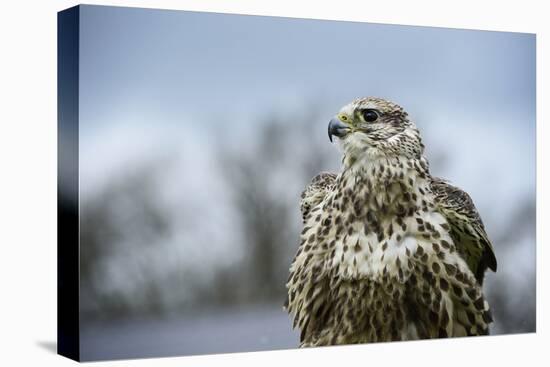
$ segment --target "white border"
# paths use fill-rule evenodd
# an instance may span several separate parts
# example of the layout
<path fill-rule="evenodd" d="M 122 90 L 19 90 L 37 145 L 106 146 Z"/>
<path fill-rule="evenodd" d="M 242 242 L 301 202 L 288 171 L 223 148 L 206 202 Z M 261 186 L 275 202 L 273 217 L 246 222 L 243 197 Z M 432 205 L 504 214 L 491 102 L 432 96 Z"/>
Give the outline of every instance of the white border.
<path fill-rule="evenodd" d="M 0 245 L 2 249 L 0 272 L 2 294 L 0 301 L 0 366 L 27 365 L 69 365 L 73 362 L 53 354 L 40 344 L 55 341 L 56 331 L 56 17 L 56 12 L 77 4 L 71 1 L 42 0 L 2 2 L 0 6 L 0 87 L 2 92 L 0 126 Z M 537 211 L 537 249 L 538 303 L 537 334 L 461 339 L 426 342 L 414 342 L 326 348 L 314 350 L 270 352 L 109 362 L 97 363 L 102 366 L 130 365 L 135 366 L 204 366 L 315 365 L 424 365 L 452 366 L 493 365 L 538 365 L 537 361 L 547 359 L 548 331 L 548 287 L 544 287 L 549 273 L 545 266 L 549 261 L 544 245 L 548 240 L 548 226 L 543 225 L 548 218 L 547 170 L 543 167 L 549 144 L 548 128 L 541 122 L 547 120 L 550 97 L 548 93 L 549 35 L 544 2 L 524 0 L 519 2 L 469 0 L 455 1 L 380 1 L 373 2 L 341 0 L 331 2 L 287 0 L 159 1 L 92 1 L 88 4 L 115 5 L 343 20 L 537 33 Z"/>

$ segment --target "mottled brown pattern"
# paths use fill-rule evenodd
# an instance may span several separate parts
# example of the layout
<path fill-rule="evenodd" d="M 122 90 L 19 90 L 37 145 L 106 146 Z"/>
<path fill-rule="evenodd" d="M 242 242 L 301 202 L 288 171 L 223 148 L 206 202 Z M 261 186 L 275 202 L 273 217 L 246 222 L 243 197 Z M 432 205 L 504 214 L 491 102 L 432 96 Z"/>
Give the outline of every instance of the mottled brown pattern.
<path fill-rule="evenodd" d="M 467 193 L 460 189 L 439 178 L 432 178 L 431 187 L 440 211 L 446 216 L 450 226 L 447 226 L 446 230 L 450 230 L 452 225 L 451 236 L 456 243 L 460 243 L 460 250 L 479 283 L 482 284 L 485 271 L 488 268 L 494 271 L 497 271 L 497 263 L 493 248 L 488 238 L 482 221 L 470 197 Z M 462 233 L 462 237 L 457 233 Z"/>
<path fill-rule="evenodd" d="M 478 214 L 466 193 L 430 176 L 428 161 L 423 157 L 423 146 L 418 130 L 400 106 L 382 99 L 369 97 L 356 100 L 342 109 L 337 117 L 346 124 L 346 133 L 338 132 L 344 150 L 343 169 L 339 174 L 323 173 L 315 177 L 302 194 L 301 207 L 304 225 L 299 248 L 289 271 L 287 309 L 294 319 L 294 326 L 301 330 L 301 346 L 311 346 L 487 334 L 492 319 L 487 302 L 483 298 L 481 284 L 485 268 L 497 269 L 494 254 Z M 372 111 L 367 122 L 361 115 L 365 109 L 374 110 L 378 118 L 372 122 Z"/>

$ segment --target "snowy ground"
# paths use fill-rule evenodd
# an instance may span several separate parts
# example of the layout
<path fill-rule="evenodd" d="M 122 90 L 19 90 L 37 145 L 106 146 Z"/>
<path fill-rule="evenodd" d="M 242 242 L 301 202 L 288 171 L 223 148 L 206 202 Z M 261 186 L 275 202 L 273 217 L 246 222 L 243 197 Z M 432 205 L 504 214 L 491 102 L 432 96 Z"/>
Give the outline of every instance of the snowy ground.
<path fill-rule="evenodd" d="M 297 348 L 299 335 L 291 329 L 291 320 L 281 308 L 274 306 L 264 306 L 253 308 L 216 310 L 188 316 L 157 319 L 134 319 L 122 321 L 99 322 L 84 324 L 81 331 L 81 357 L 83 361 L 114 359 L 147 358 L 207 354 L 260 351 Z M 491 334 L 496 335 L 504 333 L 495 324 Z"/>
<path fill-rule="evenodd" d="M 81 332 L 81 360 L 121 359 L 220 353 L 243 352 L 295 348 L 298 344 L 298 334 L 291 330 L 291 321 L 285 312 L 279 307 L 261 307 L 252 309 L 223 310 L 176 318 L 99 322 L 83 325 Z"/>

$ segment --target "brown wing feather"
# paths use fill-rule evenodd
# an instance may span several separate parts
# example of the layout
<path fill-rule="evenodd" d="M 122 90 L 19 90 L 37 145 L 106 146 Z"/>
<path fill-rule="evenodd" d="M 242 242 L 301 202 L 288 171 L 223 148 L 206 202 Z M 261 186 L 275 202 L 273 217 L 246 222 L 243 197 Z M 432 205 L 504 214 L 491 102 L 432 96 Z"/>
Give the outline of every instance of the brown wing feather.
<path fill-rule="evenodd" d="M 313 208 L 322 202 L 327 193 L 333 189 L 337 174 L 326 172 L 322 172 L 313 178 L 310 183 L 302 193 L 301 197 L 300 206 L 303 220 L 305 221 L 305 219 Z"/>
<path fill-rule="evenodd" d="M 436 199 L 436 203 L 439 207 L 440 212 L 445 216 L 451 227 L 451 236 L 457 248 L 457 251 L 462 254 L 479 283 L 482 284 L 484 274 L 487 268 L 497 271 L 497 262 L 492 245 L 485 230 L 483 223 L 475 206 L 472 200 L 468 194 L 459 188 L 454 186 L 439 178 L 433 178 L 431 187 Z"/>
<path fill-rule="evenodd" d="M 300 208 L 304 223 L 314 208 L 322 202 L 325 197 L 334 187 L 337 175 L 333 173 L 326 172 L 322 172 L 312 179 L 301 195 Z M 300 313 L 298 309 L 292 309 L 292 299 L 287 293 L 287 297 L 284 303 L 284 308 L 290 312 L 295 313 L 294 328 L 298 323 L 302 323 L 302 333 L 299 340 L 304 343 L 306 331 L 312 333 L 315 328 L 319 327 L 315 321 L 310 322 L 308 314 Z M 303 266 L 294 266 L 300 253 L 301 253 L 303 244 L 301 244 L 295 257 L 292 263 L 291 270 L 287 283 L 287 287 L 290 287 L 290 294 L 294 294 L 292 288 L 294 283 L 290 281 L 298 276 L 306 276 L 303 272 L 305 270 Z M 321 305 L 317 305 L 317 319 L 321 318 L 322 314 L 326 312 L 326 308 Z M 317 285 L 319 288 L 319 281 Z"/>

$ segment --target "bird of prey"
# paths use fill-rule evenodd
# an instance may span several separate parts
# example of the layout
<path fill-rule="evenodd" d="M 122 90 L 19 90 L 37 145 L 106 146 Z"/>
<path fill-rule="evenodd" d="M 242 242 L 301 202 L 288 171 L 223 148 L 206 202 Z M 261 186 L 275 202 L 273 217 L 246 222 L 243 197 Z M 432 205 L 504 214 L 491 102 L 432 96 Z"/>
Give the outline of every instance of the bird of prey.
<path fill-rule="evenodd" d="M 369 97 L 357 99 L 345 106 L 330 121 L 328 128 L 329 138 L 337 137 L 343 149 L 341 173 L 322 173 L 313 178 L 302 194 L 301 207 L 303 222 L 300 245 L 290 268 L 290 275 L 287 283 L 288 295 L 285 306 L 294 319 L 294 327 L 301 329 L 300 346 L 315 346 L 480 335 L 486 335 L 493 318 L 482 291 L 483 276 L 487 268 L 496 271 L 497 264 L 493 249 L 476 208 L 467 193 L 443 180 L 430 175 L 428 162 L 423 155 L 424 148 L 419 131 L 401 106 L 380 98 Z"/>

